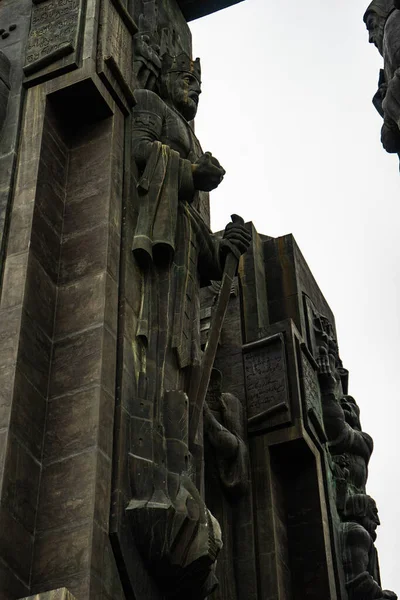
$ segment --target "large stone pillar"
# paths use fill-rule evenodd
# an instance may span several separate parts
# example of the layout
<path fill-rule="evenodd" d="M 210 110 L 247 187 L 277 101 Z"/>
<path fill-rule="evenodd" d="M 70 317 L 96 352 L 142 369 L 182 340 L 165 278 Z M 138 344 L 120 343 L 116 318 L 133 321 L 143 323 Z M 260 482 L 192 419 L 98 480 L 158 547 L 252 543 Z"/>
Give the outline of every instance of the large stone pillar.
<path fill-rule="evenodd" d="M 91 598 L 123 598 L 122 587 L 108 536 L 111 492 L 117 337 L 118 291 L 124 161 L 125 118 L 132 103 L 132 72 L 134 23 L 123 4 L 94 0 L 47 1 L 34 4 L 31 25 L 19 63 L 15 65 L 26 87 L 11 203 L 8 207 L 9 228 L 0 305 L 0 370 L 1 388 L 0 517 L 2 534 L 0 544 L 0 597 L 11 600 L 32 594 L 65 587 L 79 600 Z M 118 71 L 119 85 L 112 88 L 112 76 Z M 7 12 L 20 11 L 10 5 Z"/>

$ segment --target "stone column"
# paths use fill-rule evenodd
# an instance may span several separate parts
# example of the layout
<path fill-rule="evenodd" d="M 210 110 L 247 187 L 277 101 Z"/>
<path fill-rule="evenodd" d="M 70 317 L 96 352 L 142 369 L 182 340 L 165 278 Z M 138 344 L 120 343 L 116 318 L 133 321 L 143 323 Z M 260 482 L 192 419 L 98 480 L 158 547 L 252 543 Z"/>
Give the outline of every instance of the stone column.
<path fill-rule="evenodd" d="M 65 587 L 79 600 L 97 599 L 119 600 L 124 596 L 109 538 L 117 344 L 118 293 L 124 160 L 125 118 L 129 112 L 132 100 L 132 71 L 123 68 L 132 62 L 134 23 L 123 5 L 116 7 L 107 0 L 68 0 L 61 4 L 56 0 L 34 3 L 30 32 L 20 69 L 26 88 L 13 187 L 0 304 L 0 589 L 1 600 L 8 600 Z M 119 72 L 119 85 L 112 89 L 113 75 Z M 60 598 L 70 598 L 66 591 Z"/>

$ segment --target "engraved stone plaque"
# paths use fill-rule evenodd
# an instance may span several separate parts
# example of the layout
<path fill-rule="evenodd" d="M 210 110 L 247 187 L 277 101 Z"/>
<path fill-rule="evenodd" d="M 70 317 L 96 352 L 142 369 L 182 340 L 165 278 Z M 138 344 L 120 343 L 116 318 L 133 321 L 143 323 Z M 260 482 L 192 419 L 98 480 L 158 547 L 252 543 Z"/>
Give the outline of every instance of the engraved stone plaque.
<path fill-rule="evenodd" d="M 287 376 L 284 338 L 282 333 L 248 345 L 244 349 L 244 360 L 246 380 L 247 401 L 249 424 L 259 422 L 265 418 L 272 424 L 288 421 L 288 413 L 290 409 Z"/>
<path fill-rule="evenodd" d="M 322 441 L 325 441 L 325 434 L 323 422 L 322 404 L 321 403 L 320 391 L 317 374 L 309 359 L 302 353 L 301 357 L 302 365 L 303 380 L 304 392 L 308 415 L 318 435 Z"/>
<path fill-rule="evenodd" d="M 28 76 L 73 53 L 77 50 L 79 38 L 83 0 L 44 0 L 36 1 L 33 9 L 32 24 L 27 46 L 26 63 L 24 67 L 24 73 Z"/>

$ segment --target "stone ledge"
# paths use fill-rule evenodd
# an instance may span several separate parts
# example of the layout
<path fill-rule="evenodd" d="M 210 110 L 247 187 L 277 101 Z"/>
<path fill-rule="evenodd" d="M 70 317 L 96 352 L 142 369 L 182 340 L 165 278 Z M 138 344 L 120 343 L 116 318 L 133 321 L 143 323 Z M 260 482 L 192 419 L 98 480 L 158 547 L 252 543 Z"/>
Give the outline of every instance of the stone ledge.
<path fill-rule="evenodd" d="M 23 598 L 20 600 L 76 600 L 74 596 L 65 588 L 61 588 L 63 589 L 59 589 L 51 591 L 40 593 L 33 596 Z"/>

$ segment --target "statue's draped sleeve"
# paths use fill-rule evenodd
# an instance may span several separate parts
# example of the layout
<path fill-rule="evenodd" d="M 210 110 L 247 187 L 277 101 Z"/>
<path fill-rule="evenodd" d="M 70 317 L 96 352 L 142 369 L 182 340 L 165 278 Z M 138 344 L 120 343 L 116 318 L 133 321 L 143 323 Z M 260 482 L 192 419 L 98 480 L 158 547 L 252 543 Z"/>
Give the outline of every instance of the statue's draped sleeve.
<path fill-rule="evenodd" d="M 133 156 L 140 172 L 143 172 L 153 149 L 153 143 L 162 139 L 163 128 L 166 106 L 162 99 L 156 94 L 148 90 L 137 90 L 135 93 L 136 104 L 133 111 L 133 121 L 132 142 Z M 180 199 L 191 201 L 195 192 L 192 174 L 192 166 L 190 161 L 184 158 L 179 157 L 178 174 L 178 194 Z"/>

